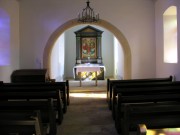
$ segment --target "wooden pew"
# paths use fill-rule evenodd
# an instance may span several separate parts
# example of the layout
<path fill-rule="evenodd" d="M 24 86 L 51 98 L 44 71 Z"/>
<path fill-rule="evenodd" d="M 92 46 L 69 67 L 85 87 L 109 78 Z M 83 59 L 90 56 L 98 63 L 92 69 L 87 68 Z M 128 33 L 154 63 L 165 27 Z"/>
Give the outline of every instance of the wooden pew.
<path fill-rule="evenodd" d="M 153 82 L 172 82 L 173 78 L 174 77 L 170 76 L 166 78 L 154 78 L 140 79 L 136 79 L 120 80 L 113 80 L 107 79 L 107 100 L 109 107 L 110 111 L 111 109 L 111 103 L 110 103 L 112 96 L 112 90 L 113 86 L 117 85 L 118 84 L 125 84 L 134 83 L 138 83 Z"/>
<path fill-rule="evenodd" d="M 172 130 L 172 128 L 163 128 L 155 129 L 151 129 L 146 126 L 146 124 L 138 124 L 137 127 L 137 134 L 135 135 L 150 135 L 155 134 L 153 135 L 157 134 L 161 135 L 159 134 L 166 135 L 179 135 L 180 133 L 180 131 L 178 129 L 179 127 L 176 128 Z"/>
<path fill-rule="evenodd" d="M 41 135 L 45 135 L 45 133 L 43 131 L 40 112 L 39 110 L 33 110 L 27 111 L 23 110 L 19 111 L 15 110 L 1 110 L 0 113 L 0 131 L 2 135 L 34 135 L 32 134 Z"/>
<path fill-rule="evenodd" d="M 10 78 L 11 78 L 11 82 L 14 83 L 49 83 L 47 82 L 51 83 L 52 82 L 56 84 L 55 80 L 49 78 L 48 74 L 47 69 L 19 69 L 14 71 L 13 71 Z M 65 81 L 66 85 L 66 88 L 67 100 L 64 104 L 70 105 L 68 104 L 70 103 L 69 96 L 69 81 L 67 80 Z M 64 82 L 63 80 L 62 84 Z M 62 96 L 64 95 L 63 93 Z M 62 93 L 62 90 L 61 91 Z"/>
<path fill-rule="evenodd" d="M 53 103 L 53 99 L 49 99 L 48 101 L 30 101 L 18 100 L 4 101 L 0 101 L 0 112 L 4 112 L 5 109 L 6 113 L 8 111 L 13 112 L 14 110 L 19 111 L 26 111 L 39 110 L 41 114 L 41 120 L 44 126 L 45 124 L 47 128 L 48 126 L 49 128 L 49 135 L 56 135 L 57 131 L 56 120 L 56 115 Z M 16 115 L 13 114 L 14 117 L 16 117 L 17 113 Z"/>
<path fill-rule="evenodd" d="M 134 83 L 124 84 L 120 84 L 113 86 L 112 97 L 110 103 L 112 107 L 111 106 L 112 110 L 112 115 L 114 119 L 114 107 L 116 104 L 116 97 L 118 93 L 120 93 L 124 95 L 130 95 L 141 94 L 139 93 L 144 94 L 142 93 L 146 94 L 151 93 L 154 91 L 160 93 L 165 92 L 165 90 L 168 92 L 172 92 L 171 90 L 169 91 L 169 88 L 173 87 L 173 91 L 177 92 L 176 91 L 176 89 L 179 90 L 180 85 L 180 81 L 175 81 L 177 82 L 144 82 Z"/>
<path fill-rule="evenodd" d="M 120 94 L 122 96 L 130 96 L 141 95 L 139 94 L 144 95 L 156 94 L 171 93 L 179 93 L 180 87 L 180 82 L 174 82 L 170 84 L 167 84 L 159 85 L 152 83 L 154 84 L 149 85 L 148 83 L 148 87 L 144 87 L 147 85 L 140 84 L 138 87 L 138 85 L 134 87 L 124 88 L 118 88 L 113 90 L 113 96 L 112 100 L 113 98 L 112 105 L 112 115 L 115 120 L 115 106 L 116 106 L 118 101 L 117 100 L 117 95 Z M 139 100 L 137 99 L 135 99 L 135 101 L 132 102 L 136 102 Z"/>
<path fill-rule="evenodd" d="M 180 122 L 179 115 L 180 117 L 180 107 L 179 103 L 180 99 L 180 92 L 178 93 L 171 93 L 153 94 L 141 95 L 123 96 L 120 94 L 118 94 L 115 118 L 115 125 L 118 132 L 118 133 L 122 133 L 124 135 L 129 135 L 129 131 L 134 130 L 135 130 L 135 126 L 139 123 L 141 123 L 150 124 L 147 126 L 156 127 L 166 126 L 169 127 L 176 127 Z"/>
<path fill-rule="evenodd" d="M 39 82 L 46 82 L 48 75 L 47 69 L 16 69 L 18 70 L 14 70 L 11 75 L 10 78 L 12 83 L 17 83 L 22 82 L 20 83 Z"/>
<path fill-rule="evenodd" d="M 56 108 L 58 116 L 57 120 L 60 125 L 63 119 L 63 114 L 61 94 L 60 90 L 58 90 L 46 87 L 41 88 L 33 87 L 10 87 L 2 86 L 4 87 L 0 87 L 0 99 L 2 100 L 17 99 L 15 100 L 24 99 L 29 100 L 33 99 L 40 100 L 49 100 L 47 99 L 52 98 L 54 101 L 55 106 L 54 107 Z"/>
<path fill-rule="evenodd" d="M 33 89 L 35 89 L 35 91 L 44 91 L 44 90 L 47 91 L 55 89 L 53 90 L 59 90 L 61 91 L 61 95 L 63 103 L 63 108 L 64 114 L 67 110 L 67 105 L 69 101 L 69 85 L 68 87 L 69 83 L 68 80 L 65 82 L 55 82 L 47 83 L 49 82 L 43 83 L 4 83 L 4 89 L 18 89 L 18 91 L 21 90 L 23 91 L 25 87 L 27 87 L 26 89 L 27 91 L 31 90 L 34 91 Z"/>
<path fill-rule="evenodd" d="M 137 130 L 136 127 L 137 123 L 139 122 L 143 122 L 150 128 L 176 128 L 180 126 L 180 118 L 179 120 L 180 114 L 180 106 L 178 102 L 178 104 L 172 103 L 158 103 L 152 104 L 148 103 L 148 104 L 141 105 L 143 104 L 125 104 L 124 108 L 125 110 L 124 115 L 122 119 L 122 133 L 125 135 L 129 135 L 131 129 L 132 130 Z"/>
<path fill-rule="evenodd" d="M 66 80 L 66 84 L 67 96 L 67 105 L 71 104 L 70 103 L 69 92 L 69 80 Z"/>
<path fill-rule="evenodd" d="M 66 113 L 67 109 L 67 104 L 68 106 L 70 102 L 69 97 L 69 81 L 67 80 L 63 82 L 54 82 L 38 83 L 4 83 L 4 89 L 11 89 L 9 88 L 16 89 L 24 89 L 25 87 L 29 87 L 25 89 L 39 89 L 36 91 L 41 91 L 49 89 L 60 90 L 61 94 L 61 96 L 63 103 L 63 112 Z"/>

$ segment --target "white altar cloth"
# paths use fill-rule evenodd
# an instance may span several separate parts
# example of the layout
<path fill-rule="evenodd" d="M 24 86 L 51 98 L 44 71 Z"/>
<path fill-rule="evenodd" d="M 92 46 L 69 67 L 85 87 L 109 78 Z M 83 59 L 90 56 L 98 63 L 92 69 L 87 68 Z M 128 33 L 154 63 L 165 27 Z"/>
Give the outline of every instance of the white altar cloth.
<path fill-rule="evenodd" d="M 76 68 L 76 74 L 78 74 L 78 72 L 93 72 L 100 71 L 100 66 L 93 64 L 86 65 L 82 64 L 84 65 L 80 65 L 73 67 Z"/>
<path fill-rule="evenodd" d="M 76 66 L 73 67 L 76 68 L 76 74 L 79 74 L 81 78 L 81 72 L 95 72 L 96 76 L 96 82 L 95 80 L 96 84 L 97 87 L 97 72 L 101 70 L 100 69 L 101 67 L 105 67 L 99 64 L 92 64 L 86 63 L 88 64 L 79 64 Z M 82 83 L 81 82 L 82 81 L 80 77 L 80 85 L 80 87 Z"/>

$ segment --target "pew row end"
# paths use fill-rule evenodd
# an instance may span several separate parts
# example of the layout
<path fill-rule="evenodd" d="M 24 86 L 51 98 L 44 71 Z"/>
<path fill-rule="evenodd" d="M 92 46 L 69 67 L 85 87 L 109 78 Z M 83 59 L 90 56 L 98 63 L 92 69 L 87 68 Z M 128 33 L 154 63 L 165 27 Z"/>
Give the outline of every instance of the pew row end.
<path fill-rule="evenodd" d="M 137 129 L 137 135 L 146 135 L 147 131 L 147 128 L 145 124 L 138 124 Z"/>

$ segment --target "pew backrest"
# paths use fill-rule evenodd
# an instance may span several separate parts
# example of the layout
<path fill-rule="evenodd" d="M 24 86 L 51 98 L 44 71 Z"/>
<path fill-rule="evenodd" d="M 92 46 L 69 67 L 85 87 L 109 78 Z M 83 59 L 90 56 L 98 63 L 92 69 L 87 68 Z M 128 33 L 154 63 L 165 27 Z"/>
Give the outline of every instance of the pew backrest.
<path fill-rule="evenodd" d="M 162 103 L 154 103 L 136 104 L 122 104 L 122 116 L 120 119 L 122 124 L 120 126 L 120 130 L 121 128 L 122 132 L 124 135 L 128 135 L 129 131 L 134 130 L 136 130 L 137 126 L 136 126 L 139 122 L 144 123 L 150 128 L 170 128 L 179 127 L 180 123 L 180 118 L 179 120 L 180 114 L 180 107 L 179 103 L 175 102 L 166 102 Z"/>
<path fill-rule="evenodd" d="M 27 99 L 25 100 L 35 99 L 40 100 L 38 99 L 49 100 L 47 99 L 52 98 L 54 101 L 55 106 L 53 106 L 57 109 L 58 115 L 58 121 L 60 125 L 63 119 L 63 105 L 61 97 L 61 93 L 60 90 L 56 90 L 56 91 L 52 89 L 53 90 L 49 89 L 47 90 L 49 91 L 45 91 L 43 92 L 42 90 L 40 91 L 39 92 L 37 88 L 33 89 L 34 90 L 30 89 L 28 89 L 24 88 L 19 90 L 18 88 L 17 90 L 14 88 L 10 88 L 12 89 L 5 89 L 7 90 L 3 89 L 4 90 L 0 89 L 1 94 L 0 95 L 0 100 L 4 100 L 17 99 L 15 100 L 20 99 Z M 33 91 L 31 93 L 31 90 Z"/>
<path fill-rule="evenodd" d="M 170 76 L 166 78 L 154 78 L 140 79 L 136 79 L 120 80 L 113 80 L 107 79 L 107 100 L 108 104 L 109 102 L 112 97 L 112 92 L 113 86 L 120 84 L 128 85 L 129 84 L 134 83 L 132 84 L 141 83 L 145 83 L 156 82 L 160 82 L 158 83 L 163 82 L 171 82 L 173 81 L 173 77 L 171 76 Z M 109 104 L 109 109 L 111 109 L 111 104 Z"/>
<path fill-rule="evenodd" d="M 41 120 L 41 114 L 39 110 L 36 110 L 26 111 L 25 110 L 21 111 L 15 110 L 11 111 L 5 110 L 4 111 L 0 111 L 0 128 L 1 134 L 18 134 L 16 135 L 23 134 L 30 135 L 35 134 L 40 135 L 44 135 L 43 126 Z"/>
<path fill-rule="evenodd" d="M 138 79 L 133 79 L 119 80 L 113 80 L 107 79 L 107 91 L 108 91 L 113 87 L 111 85 L 122 83 L 129 83 L 144 82 L 156 82 L 154 81 L 159 82 L 167 82 L 165 81 L 170 82 L 174 81 L 173 80 L 173 76 L 168 76 L 170 77 L 160 78 L 152 78 Z"/>
<path fill-rule="evenodd" d="M 134 83 L 118 84 L 113 86 L 111 95 L 110 94 L 108 102 L 109 106 L 109 110 L 110 108 L 112 111 L 114 102 L 115 99 L 114 99 L 117 95 L 117 93 L 132 94 L 130 95 L 134 94 L 146 91 L 147 94 L 149 92 L 147 91 L 152 91 L 153 86 L 154 88 L 157 87 L 160 91 L 161 87 L 162 89 L 166 88 L 175 87 L 173 88 L 178 87 L 176 88 L 180 87 L 180 81 L 176 82 L 144 82 Z"/>
<path fill-rule="evenodd" d="M 4 101 L 0 101 L 0 112 L 4 111 L 4 110 L 12 112 L 15 110 L 18 111 L 26 111 L 39 110 L 41 114 L 41 119 L 42 123 L 44 123 L 48 125 L 49 129 L 49 135 L 55 135 L 57 130 L 56 121 L 56 114 L 53 103 L 53 99 L 48 99 L 48 101 L 46 100 L 42 101 L 32 101 L 16 100 Z"/>

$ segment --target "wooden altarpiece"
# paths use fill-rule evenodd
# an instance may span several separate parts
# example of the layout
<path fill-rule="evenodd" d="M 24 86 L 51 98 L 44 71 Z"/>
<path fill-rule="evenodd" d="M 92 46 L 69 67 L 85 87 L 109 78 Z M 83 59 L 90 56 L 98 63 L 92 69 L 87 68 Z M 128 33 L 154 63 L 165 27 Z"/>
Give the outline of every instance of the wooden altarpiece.
<path fill-rule="evenodd" d="M 86 68 L 95 67 L 99 67 L 100 69 L 100 70 L 96 79 L 101 80 L 105 79 L 104 78 L 104 74 L 105 68 L 102 61 L 102 47 L 101 40 L 103 31 L 100 30 L 88 25 L 88 26 L 85 27 L 77 31 L 75 31 L 76 37 L 76 61 L 74 69 L 74 73 L 75 79 L 79 79 L 79 76 L 76 74 L 77 68 L 88 67 Z M 90 80 L 91 79 L 92 80 L 94 79 L 93 75 L 94 77 L 93 73 L 88 71 L 88 73 L 86 72 L 82 72 L 81 77 L 83 80 L 88 78 L 91 76 Z"/>

